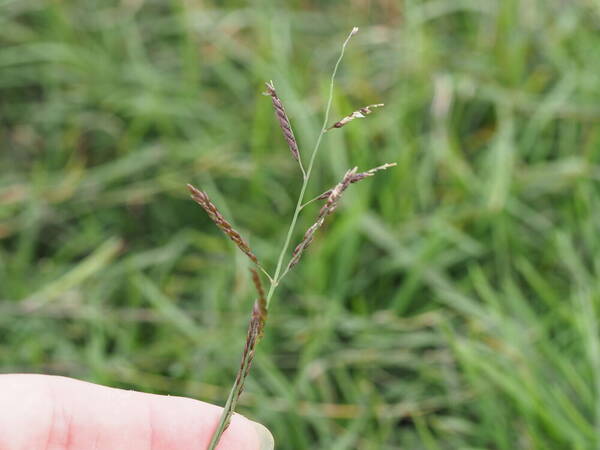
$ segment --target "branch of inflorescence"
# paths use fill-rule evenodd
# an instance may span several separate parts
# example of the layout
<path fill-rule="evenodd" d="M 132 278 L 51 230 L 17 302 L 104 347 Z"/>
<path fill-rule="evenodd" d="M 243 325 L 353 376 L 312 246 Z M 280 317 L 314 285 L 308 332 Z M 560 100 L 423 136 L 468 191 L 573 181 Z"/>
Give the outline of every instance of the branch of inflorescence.
<path fill-rule="evenodd" d="M 358 28 L 354 27 L 342 45 L 341 51 L 330 78 L 329 91 L 323 123 L 312 152 L 307 170 L 303 177 L 303 182 L 293 216 L 283 245 L 280 253 L 271 285 L 267 297 L 267 309 L 276 288 L 281 280 L 288 272 L 288 269 L 281 273 L 284 258 L 289 247 L 290 241 L 295 229 L 296 223 L 299 215 L 304 206 L 303 203 L 304 197 L 321 143 L 326 130 L 333 100 L 333 93 L 336 75 L 340 64 L 343 58 L 346 47 L 352 36 L 358 32 Z"/>

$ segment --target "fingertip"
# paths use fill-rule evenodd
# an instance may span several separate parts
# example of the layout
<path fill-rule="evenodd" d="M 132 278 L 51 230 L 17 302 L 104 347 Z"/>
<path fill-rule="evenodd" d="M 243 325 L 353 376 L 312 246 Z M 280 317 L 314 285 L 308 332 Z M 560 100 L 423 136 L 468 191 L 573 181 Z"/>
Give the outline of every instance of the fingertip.
<path fill-rule="evenodd" d="M 258 444 L 259 442 L 258 450 L 274 450 L 274 440 L 273 436 L 269 430 L 265 426 L 261 424 L 256 422 L 252 422 L 253 425 L 258 438 Z"/>
<path fill-rule="evenodd" d="M 232 417 L 230 425 L 225 431 L 222 436 L 218 446 L 218 450 L 236 450 L 240 449 L 255 450 L 271 450 L 275 447 L 273 437 L 266 427 L 258 423 L 251 420 L 240 414 L 235 413 Z M 219 414 L 215 421 L 210 437 L 216 428 L 223 408 L 218 408 Z"/>
<path fill-rule="evenodd" d="M 215 405 L 193 399 L 182 397 L 147 394 L 139 394 L 149 400 L 152 404 L 153 426 L 153 449 L 180 449 L 206 449 L 219 422 L 223 409 Z M 219 442 L 218 450 L 255 450 L 274 447 L 263 447 L 264 432 L 257 430 L 256 423 L 239 414 L 234 414 L 230 424 Z"/>

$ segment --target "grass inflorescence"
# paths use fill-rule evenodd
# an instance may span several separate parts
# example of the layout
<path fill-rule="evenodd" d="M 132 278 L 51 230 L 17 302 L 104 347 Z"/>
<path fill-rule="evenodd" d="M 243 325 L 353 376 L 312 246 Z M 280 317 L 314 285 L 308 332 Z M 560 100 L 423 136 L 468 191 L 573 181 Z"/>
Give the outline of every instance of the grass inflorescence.
<path fill-rule="evenodd" d="M 319 134 L 311 155 L 307 170 L 304 169 L 297 141 L 293 133 L 291 123 L 281 100 L 276 92 L 272 81 L 266 83 L 267 90 L 266 95 L 271 97 L 276 117 L 292 155 L 301 168 L 303 184 L 297 201 L 297 205 L 283 245 L 281 250 L 276 269 L 271 276 L 265 271 L 270 283 L 270 288 L 266 298 L 258 272 L 252 269 L 252 277 L 258 296 L 253 306 L 241 362 L 236 378 L 224 408 L 223 413 L 210 442 L 209 450 L 214 450 L 229 424 L 249 373 L 258 343 L 263 334 L 270 302 L 279 283 L 299 261 L 305 251 L 313 241 L 316 231 L 322 226 L 326 218 L 334 212 L 337 207 L 342 195 L 349 185 L 373 175 L 378 171 L 396 165 L 388 163 L 365 172 L 357 173 L 357 166 L 349 170 L 334 188 L 316 198 L 325 200 L 325 204 L 320 209 L 315 223 L 306 231 L 302 240 L 295 248 L 284 270 L 280 271 L 292 236 L 294 232 L 298 215 L 303 208 L 304 194 L 310 178 L 323 135 L 328 129 L 324 127 L 327 122 L 332 101 L 335 76 L 350 38 L 358 32 L 358 28 L 354 27 L 342 45 L 342 50 L 332 73 L 330 85 L 330 93 L 325 114 L 324 125 Z M 222 215 L 204 192 L 188 184 L 192 197 L 208 214 L 211 219 L 237 246 L 244 253 L 257 265 L 262 268 L 257 258 L 250 249 L 248 244 Z M 381 104 L 361 108 L 348 116 L 335 123 L 332 128 L 340 128 L 356 118 L 362 118 L 371 112 L 370 108 L 384 106 Z"/>

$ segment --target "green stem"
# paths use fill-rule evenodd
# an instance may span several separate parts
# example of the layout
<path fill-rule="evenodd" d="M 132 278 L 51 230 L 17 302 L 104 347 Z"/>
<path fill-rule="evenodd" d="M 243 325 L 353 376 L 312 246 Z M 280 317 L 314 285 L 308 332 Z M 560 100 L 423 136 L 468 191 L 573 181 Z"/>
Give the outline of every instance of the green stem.
<path fill-rule="evenodd" d="M 270 286 L 266 297 L 267 309 L 278 285 L 283 277 L 288 273 L 289 269 L 286 267 L 285 271 L 281 273 L 283 262 L 293 235 L 299 214 L 303 207 L 303 200 L 310 178 L 314 164 L 323 136 L 327 130 L 326 129 L 333 100 L 334 81 L 340 64 L 343 58 L 346 46 L 351 38 L 359 30 L 355 26 L 344 42 L 330 79 L 329 92 L 324 119 L 321 129 L 311 155 L 308 167 L 306 173 L 301 163 L 300 164 L 303 175 L 303 181 L 302 185 L 292 220 L 288 229 L 285 240 L 278 258 L 276 269 L 272 279 L 269 275 Z M 218 425 L 213 435 L 209 445 L 208 450 L 215 450 L 222 435 L 228 426 L 236 406 L 243 383 L 243 375 L 237 377 L 226 402 Z M 251 352 L 246 352 L 243 357 L 239 373 L 245 374 L 251 358 Z"/>
<path fill-rule="evenodd" d="M 217 428 L 213 434 L 207 450 L 214 450 L 216 447 L 222 435 L 229 424 L 230 421 L 236 406 L 234 400 L 238 397 L 243 384 L 237 382 L 238 378 L 236 376 L 236 381 L 230 392 L 225 405 Z M 244 355 L 244 358 L 240 370 L 243 374 L 249 362 L 249 353 Z"/>

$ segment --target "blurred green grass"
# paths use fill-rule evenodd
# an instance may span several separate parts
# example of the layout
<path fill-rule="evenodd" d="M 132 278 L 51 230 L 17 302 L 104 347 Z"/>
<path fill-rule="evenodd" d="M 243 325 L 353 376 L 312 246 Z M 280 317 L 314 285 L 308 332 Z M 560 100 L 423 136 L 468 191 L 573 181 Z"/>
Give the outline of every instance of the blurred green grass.
<path fill-rule="evenodd" d="M 267 332 L 241 402 L 241 413 L 268 425 L 281 449 L 514 449 L 591 449 L 600 446 L 599 250 L 600 104 L 600 8 L 594 1 L 524 0 L 338 1 L 320 2 L 157 1 L 45 2 L 2 0 L 0 4 L 0 344 L 3 370 L 57 373 L 111 385 L 223 402 L 237 369 L 253 294 L 245 261 L 185 194 L 187 181 L 203 187 L 249 240 L 260 257 L 272 267 L 297 195 L 300 176 L 275 123 L 269 100 L 261 96 L 264 81 L 273 79 L 292 119 L 302 152 L 311 147 L 318 131 L 329 73 L 341 41 L 354 24 L 362 28 L 347 51 L 334 98 L 334 118 L 365 104 L 385 101 L 385 109 L 327 136 L 309 196 L 334 183 L 352 164 L 364 169 L 394 160 L 399 166 L 354 186 L 274 301 Z M 303 216 L 298 238 L 314 217 L 310 210 Z"/>

